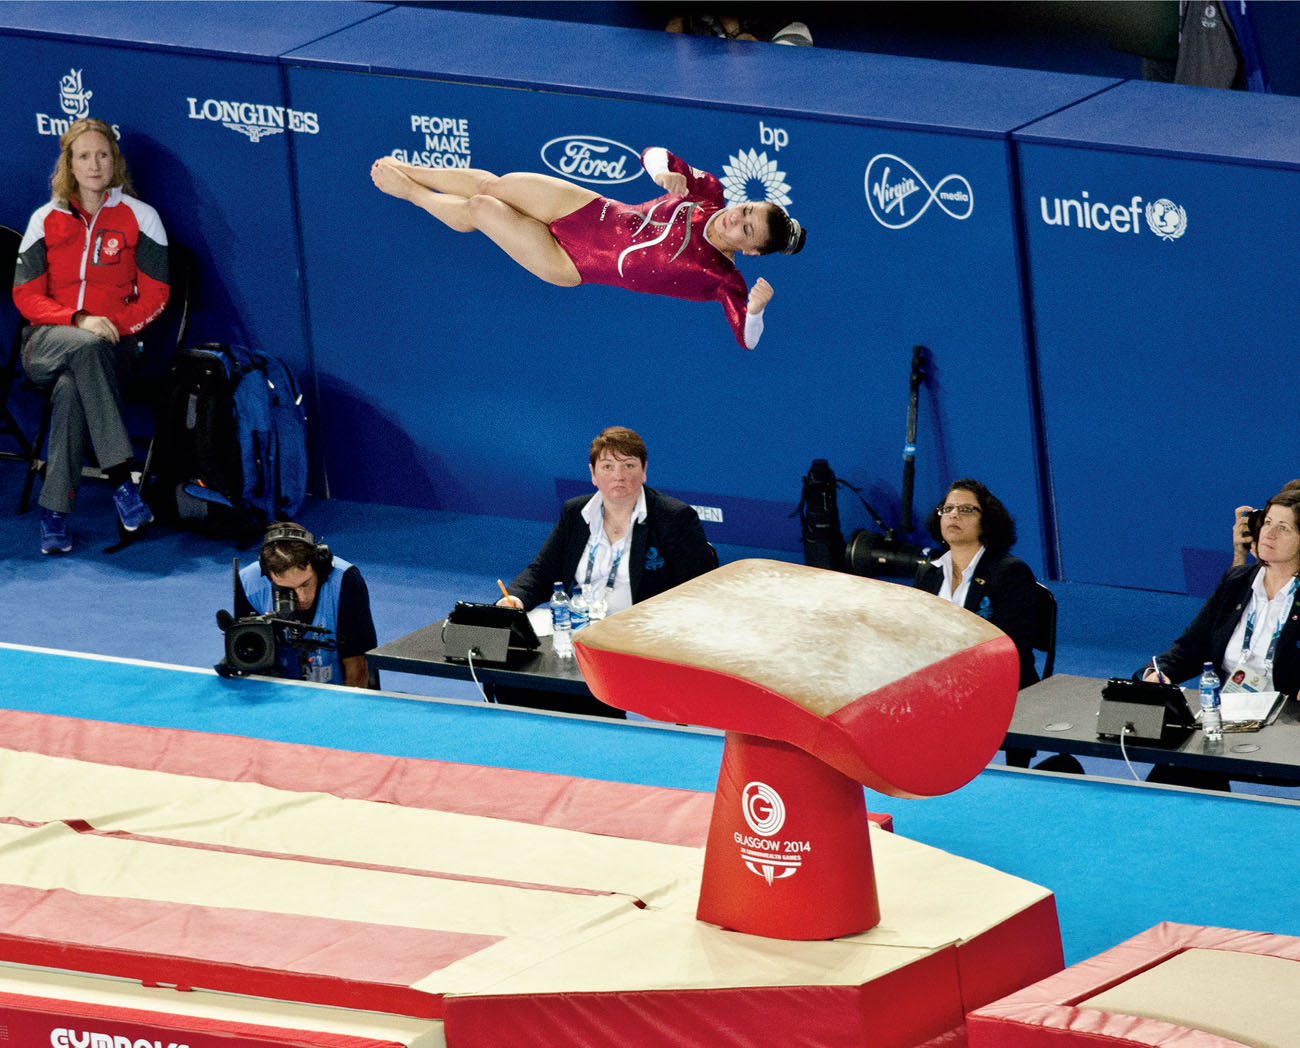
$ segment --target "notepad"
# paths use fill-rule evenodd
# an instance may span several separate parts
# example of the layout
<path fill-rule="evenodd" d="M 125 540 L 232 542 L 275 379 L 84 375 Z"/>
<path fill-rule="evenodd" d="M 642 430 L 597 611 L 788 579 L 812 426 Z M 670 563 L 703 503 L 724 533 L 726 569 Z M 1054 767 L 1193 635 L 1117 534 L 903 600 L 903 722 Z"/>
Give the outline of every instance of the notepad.
<path fill-rule="evenodd" d="M 1285 698 L 1281 693 L 1276 691 L 1254 692 L 1244 691 L 1221 692 L 1221 708 L 1224 732 L 1247 732 L 1256 731 L 1273 720 L 1280 710 Z"/>

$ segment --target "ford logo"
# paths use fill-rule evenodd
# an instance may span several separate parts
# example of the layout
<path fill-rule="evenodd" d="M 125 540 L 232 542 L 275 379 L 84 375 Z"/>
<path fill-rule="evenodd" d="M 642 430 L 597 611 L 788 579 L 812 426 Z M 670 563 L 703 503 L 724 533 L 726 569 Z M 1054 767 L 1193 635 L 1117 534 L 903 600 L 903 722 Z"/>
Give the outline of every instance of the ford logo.
<path fill-rule="evenodd" d="M 619 142 L 598 136 L 572 135 L 554 138 L 541 148 L 541 158 L 548 168 L 567 179 L 596 184 L 614 184 L 628 182 L 640 176 L 642 172 L 639 152 Z"/>

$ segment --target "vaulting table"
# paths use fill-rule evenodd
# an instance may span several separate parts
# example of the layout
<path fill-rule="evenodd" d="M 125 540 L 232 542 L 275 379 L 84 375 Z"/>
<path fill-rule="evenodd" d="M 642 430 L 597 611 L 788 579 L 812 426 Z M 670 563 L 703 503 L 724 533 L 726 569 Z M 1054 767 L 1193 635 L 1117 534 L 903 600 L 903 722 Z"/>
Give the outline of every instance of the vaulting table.
<path fill-rule="evenodd" d="M 861 784 L 894 797 L 930 796 L 954 791 L 978 774 L 1001 744 L 1016 701 L 1019 662 L 1013 642 L 996 627 L 951 603 L 912 589 L 840 573 L 768 560 L 736 561 L 585 628 L 574 642 L 577 659 L 593 692 L 601 701 L 659 719 L 726 729 L 697 917 L 739 931 L 787 939 L 820 939 L 856 934 L 881 921 Z"/>

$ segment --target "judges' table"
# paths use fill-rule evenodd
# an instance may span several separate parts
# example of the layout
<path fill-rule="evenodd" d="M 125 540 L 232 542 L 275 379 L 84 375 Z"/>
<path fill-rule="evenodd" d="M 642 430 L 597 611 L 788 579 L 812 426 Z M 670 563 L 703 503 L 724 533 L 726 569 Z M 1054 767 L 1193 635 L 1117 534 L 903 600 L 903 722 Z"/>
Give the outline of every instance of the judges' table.
<path fill-rule="evenodd" d="M 1300 704 L 1289 698 L 1275 722 L 1257 732 L 1225 732 L 1221 744 L 1210 742 L 1198 731 L 1192 731 L 1169 746 L 1128 739 L 1121 748 L 1119 740 L 1097 736 L 1097 722 L 1104 679 L 1056 674 L 1022 691 L 1006 738 L 1006 745 L 1082 755 L 1160 764 L 1219 773 L 1236 780 L 1261 777 L 1271 781 L 1300 784 Z"/>
<path fill-rule="evenodd" d="M 535 653 L 526 655 L 509 665 L 476 662 L 472 668 L 464 661 L 448 660 L 442 633 L 444 619 L 374 648 L 365 656 L 373 669 L 469 681 L 476 678 L 484 687 L 507 687 L 530 691 L 567 693 L 590 700 L 592 696 L 574 658 L 561 659 L 554 654 L 551 636 L 539 637 L 541 645 Z"/>

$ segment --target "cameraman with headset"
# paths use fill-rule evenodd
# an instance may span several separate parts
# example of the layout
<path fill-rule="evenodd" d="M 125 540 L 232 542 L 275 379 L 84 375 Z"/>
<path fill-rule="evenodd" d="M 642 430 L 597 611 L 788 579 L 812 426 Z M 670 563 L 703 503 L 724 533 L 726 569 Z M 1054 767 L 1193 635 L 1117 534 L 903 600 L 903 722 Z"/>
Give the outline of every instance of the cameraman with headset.
<path fill-rule="evenodd" d="M 240 570 L 235 591 L 235 619 L 271 614 L 316 628 L 304 637 L 326 636 L 332 643 L 306 642 L 299 647 L 282 639 L 276 646 L 277 676 L 359 687 L 378 687 L 377 675 L 372 679 L 364 653 L 378 644 L 366 585 L 358 568 L 335 555 L 302 526 L 291 522 L 276 522 L 267 527 L 256 563 Z"/>

